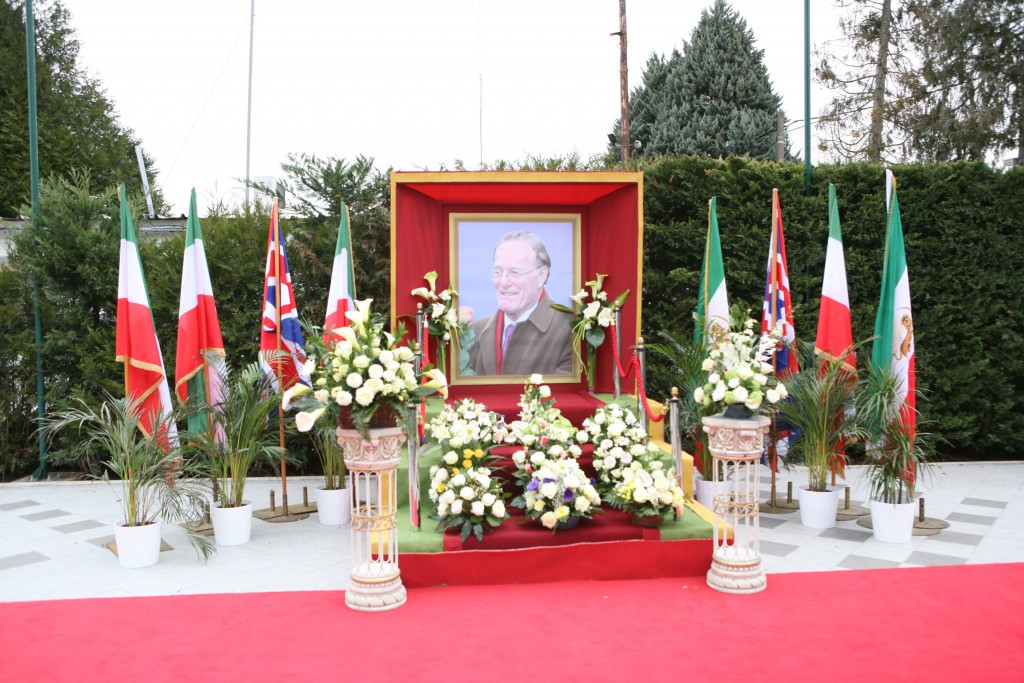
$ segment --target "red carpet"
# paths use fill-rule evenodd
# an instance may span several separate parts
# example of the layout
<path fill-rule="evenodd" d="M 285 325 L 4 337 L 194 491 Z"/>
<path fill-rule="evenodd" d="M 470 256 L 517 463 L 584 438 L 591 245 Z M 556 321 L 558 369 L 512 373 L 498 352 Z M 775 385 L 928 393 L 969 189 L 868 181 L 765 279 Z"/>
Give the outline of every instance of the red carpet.
<path fill-rule="evenodd" d="M 1 681 L 177 683 L 186 681 L 253 682 L 299 680 L 356 681 L 591 681 L 595 682 L 744 680 L 818 683 L 822 681 L 943 681 L 999 683 L 1024 680 L 1024 564 L 1008 564 L 771 575 L 765 593 L 737 597 L 710 590 L 701 577 L 605 582 L 568 582 L 522 586 L 456 587 L 412 590 L 407 604 L 394 612 L 364 615 L 345 608 L 341 592 L 284 593 L 73 600 L 0 604 L 0 634 L 4 647 L 0 668 Z"/>

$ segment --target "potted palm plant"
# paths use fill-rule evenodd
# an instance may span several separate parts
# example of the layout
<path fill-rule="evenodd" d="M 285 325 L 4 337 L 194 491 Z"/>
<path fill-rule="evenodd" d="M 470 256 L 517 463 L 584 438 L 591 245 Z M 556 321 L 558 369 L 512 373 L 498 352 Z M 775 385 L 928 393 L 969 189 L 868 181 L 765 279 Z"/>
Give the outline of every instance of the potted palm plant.
<path fill-rule="evenodd" d="M 662 356 L 668 361 L 673 378 L 680 387 L 679 398 L 679 428 L 682 437 L 689 440 L 697 471 L 694 477 L 694 496 L 701 504 L 710 509 L 716 492 L 711 471 L 713 459 L 709 449 L 707 437 L 702 428 L 701 418 L 717 413 L 718 407 L 714 405 L 707 405 L 695 399 L 695 392 L 706 384 L 707 372 L 702 368 L 709 351 L 703 337 L 698 341 L 694 341 L 685 336 L 665 334 L 666 342 L 647 345 L 647 349 Z M 719 481 L 720 493 L 724 493 L 727 482 Z"/>
<path fill-rule="evenodd" d="M 871 497 L 869 502 L 873 534 L 877 540 L 889 543 L 904 543 L 911 541 L 914 525 L 914 489 L 918 478 L 926 471 L 934 437 L 921 431 L 911 434 L 898 417 L 901 403 L 898 382 L 887 369 L 868 368 L 865 389 L 858 404 L 858 412 L 866 428 L 869 447 L 866 454 L 864 475 L 869 483 Z"/>
<path fill-rule="evenodd" d="M 211 365 L 219 377 L 223 395 L 213 397 L 198 407 L 210 416 L 208 431 L 183 433 L 183 437 L 198 453 L 214 483 L 214 496 L 210 511 L 217 545 L 242 545 L 251 539 L 252 505 L 244 496 L 246 480 L 258 462 L 273 464 L 282 458 L 282 449 L 278 442 L 277 416 L 274 411 L 280 406 L 280 398 L 264 385 L 265 377 L 258 364 L 253 363 L 232 374 L 221 357 L 210 357 Z"/>
<path fill-rule="evenodd" d="M 866 433 L 853 410 L 859 387 L 856 375 L 845 365 L 846 352 L 834 357 L 814 354 L 812 345 L 804 343 L 801 347 L 801 370 L 786 380 L 790 399 L 780 404 L 779 415 L 798 432 L 789 445 L 789 457 L 805 465 L 808 473 L 808 484 L 800 487 L 800 512 L 802 525 L 811 528 L 830 528 L 835 526 L 840 488 L 827 484 L 834 457 L 843 457 L 838 452 L 842 444 L 863 439 Z"/>
<path fill-rule="evenodd" d="M 314 446 L 320 461 L 325 482 L 316 489 L 317 510 L 319 522 L 324 525 L 339 526 L 349 522 L 351 501 L 350 492 L 346 485 L 346 470 L 342 451 L 337 441 L 335 426 L 328 424 L 318 424 L 311 433 Z"/>
<path fill-rule="evenodd" d="M 109 480 L 111 475 L 116 476 L 120 487 L 120 501 L 123 519 L 114 526 L 117 553 L 121 567 L 136 568 L 156 564 L 159 559 L 163 521 L 184 525 L 202 519 L 205 501 L 202 484 L 194 468 L 181 458 L 179 448 L 164 437 L 173 425 L 174 415 L 167 416 L 151 436 L 141 429 L 140 402 L 108 395 L 97 411 L 79 398 L 75 407 L 56 412 L 46 423 L 44 430 L 50 437 L 66 429 L 75 429 L 82 438 L 74 447 L 63 453 L 53 453 L 57 457 L 79 457 L 87 451 L 98 451 L 103 459 L 104 473 L 99 478 Z M 201 559 L 205 559 L 214 551 L 208 540 L 182 528 Z"/>

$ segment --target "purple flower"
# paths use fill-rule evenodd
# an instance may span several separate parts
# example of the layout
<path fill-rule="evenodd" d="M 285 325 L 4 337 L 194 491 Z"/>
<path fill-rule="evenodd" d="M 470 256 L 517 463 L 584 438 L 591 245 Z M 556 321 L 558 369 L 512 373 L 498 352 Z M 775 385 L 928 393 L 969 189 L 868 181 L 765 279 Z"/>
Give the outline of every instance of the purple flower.
<path fill-rule="evenodd" d="M 570 502 L 574 500 L 575 495 L 572 489 L 566 489 L 563 495 L 564 502 Z"/>
<path fill-rule="evenodd" d="M 533 491 L 537 490 L 539 486 L 539 482 L 535 479 L 531 479 L 526 488 L 527 491 Z"/>

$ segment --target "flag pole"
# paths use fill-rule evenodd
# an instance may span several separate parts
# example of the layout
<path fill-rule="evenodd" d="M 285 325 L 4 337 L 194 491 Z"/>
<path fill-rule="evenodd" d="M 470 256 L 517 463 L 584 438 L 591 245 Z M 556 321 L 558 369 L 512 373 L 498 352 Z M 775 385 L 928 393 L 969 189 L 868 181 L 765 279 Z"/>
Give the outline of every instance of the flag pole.
<path fill-rule="evenodd" d="M 779 217 L 778 188 L 773 188 L 770 246 L 770 277 L 769 292 L 770 296 L 769 307 L 770 322 L 774 326 L 777 316 L 777 279 L 778 257 L 778 229 Z M 770 453 L 771 487 L 772 497 L 771 504 L 774 508 L 776 504 L 777 437 L 776 415 L 772 413 L 771 438 L 769 448 Z M 773 375 L 777 377 L 777 351 L 772 355 Z"/>
<path fill-rule="evenodd" d="M 284 409 L 284 394 L 282 361 L 283 351 L 281 337 L 281 297 L 283 285 L 281 274 L 281 253 L 283 232 L 281 226 L 278 205 L 278 200 L 275 196 L 272 210 L 276 225 L 274 238 L 275 246 L 274 250 L 275 292 L 275 301 L 277 366 L 276 370 L 278 379 L 281 404 L 279 411 L 279 444 L 282 452 L 280 462 L 282 486 L 282 513 L 285 518 L 289 517 L 285 448 Z"/>

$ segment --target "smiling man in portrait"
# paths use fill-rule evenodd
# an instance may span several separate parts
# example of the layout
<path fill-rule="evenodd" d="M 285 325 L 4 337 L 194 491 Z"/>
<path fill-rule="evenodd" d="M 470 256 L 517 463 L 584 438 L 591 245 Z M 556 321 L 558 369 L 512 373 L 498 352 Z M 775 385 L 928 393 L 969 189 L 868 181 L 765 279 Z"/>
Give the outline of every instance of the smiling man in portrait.
<path fill-rule="evenodd" d="M 471 323 L 477 340 L 470 352 L 471 369 L 479 375 L 571 374 L 573 369 L 571 316 L 553 309 L 545 288 L 551 273 L 551 259 L 545 245 L 536 234 L 526 231 L 513 231 L 503 235 L 494 247 L 491 277 L 497 299 L 498 310 L 492 315 Z"/>

